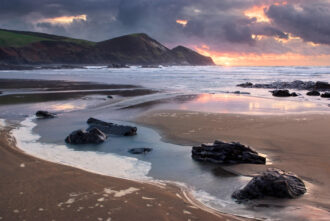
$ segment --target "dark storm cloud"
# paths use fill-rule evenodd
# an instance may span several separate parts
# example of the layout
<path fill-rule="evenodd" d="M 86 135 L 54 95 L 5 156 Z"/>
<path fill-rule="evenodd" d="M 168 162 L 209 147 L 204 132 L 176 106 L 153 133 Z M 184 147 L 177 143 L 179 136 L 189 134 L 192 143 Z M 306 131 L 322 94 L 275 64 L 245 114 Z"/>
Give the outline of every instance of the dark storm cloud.
<path fill-rule="evenodd" d="M 138 32 L 144 32 L 171 47 L 180 44 L 189 46 L 205 44 L 211 46 L 213 50 L 230 51 L 257 52 L 262 51 L 277 51 L 285 52 L 291 50 L 286 47 L 282 47 L 277 44 L 261 44 L 252 38 L 253 34 L 287 39 L 289 33 L 301 36 L 307 41 L 311 41 L 322 43 L 329 43 L 329 15 L 323 10 L 319 9 L 306 1 L 292 0 L 295 4 L 303 4 L 304 11 L 300 12 L 291 5 L 279 6 L 271 6 L 267 13 L 274 23 L 258 23 L 255 19 L 246 17 L 243 12 L 254 5 L 271 4 L 273 0 L 148 0 L 0 0 L 0 27 L 5 28 L 39 31 L 98 41 L 107 39 L 121 35 Z M 37 22 L 43 19 L 62 16 L 82 15 L 87 14 L 87 21 L 75 20 L 72 24 L 63 26 L 44 22 Z M 187 20 L 188 24 L 184 27 L 176 22 L 176 19 Z M 314 17 L 310 16 L 314 13 Z"/>
<path fill-rule="evenodd" d="M 280 5 L 272 5 L 266 13 L 267 15 L 276 25 L 278 27 L 286 32 L 291 33 L 296 36 L 300 37 L 306 41 L 310 41 L 316 43 L 326 44 L 330 44 L 330 4 L 325 1 L 311 1 L 305 3 L 293 5 L 294 4 Z"/>

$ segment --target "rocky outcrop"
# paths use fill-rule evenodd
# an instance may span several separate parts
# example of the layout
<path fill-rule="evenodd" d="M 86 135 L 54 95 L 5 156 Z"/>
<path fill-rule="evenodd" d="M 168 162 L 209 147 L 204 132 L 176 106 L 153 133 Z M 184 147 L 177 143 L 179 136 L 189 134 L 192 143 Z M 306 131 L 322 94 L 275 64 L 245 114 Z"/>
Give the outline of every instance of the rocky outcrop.
<path fill-rule="evenodd" d="M 330 89 L 330 85 L 328 82 L 316 81 L 318 82 L 309 81 L 305 81 L 295 80 L 297 81 L 288 82 L 284 82 L 278 81 L 266 84 L 254 84 L 250 82 L 249 82 L 244 83 L 236 85 L 239 87 L 248 88 L 257 88 L 276 89 L 288 89 L 307 90 L 314 90 L 323 91 L 328 90 Z"/>
<path fill-rule="evenodd" d="M 66 136 L 65 142 L 69 144 L 75 144 L 73 145 L 82 144 L 99 144 L 105 141 L 107 137 L 104 133 L 96 128 L 93 128 L 89 130 L 77 130 L 73 132 L 67 137 Z"/>
<path fill-rule="evenodd" d="M 320 96 L 320 92 L 315 90 L 311 91 L 310 91 L 305 94 L 308 96 Z"/>
<path fill-rule="evenodd" d="M 295 174 L 277 169 L 269 169 L 260 175 L 254 177 L 243 189 L 235 191 L 232 195 L 232 197 L 238 200 L 245 200 L 258 199 L 263 198 L 267 196 L 279 198 L 296 198 L 306 193 L 306 188 L 303 181 L 299 178 Z"/>
<path fill-rule="evenodd" d="M 289 90 L 273 90 L 275 91 L 271 91 L 272 95 L 276 97 L 290 97 L 290 96 L 294 97 L 299 96 L 294 92 L 290 93 Z"/>
<path fill-rule="evenodd" d="M 129 153 L 134 154 L 144 154 L 148 153 L 152 151 L 152 148 L 148 148 L 142 147 L 144 148 L 133 148 L 128 151 Z"/>
<path fill-rule="evenodd" d="M 37 118 L 47 119 L 48 118 L 52 118 L 56 117 L 56 114 L 48 112 L 49 111 L 44 111 L 40 110 L 38 111 L 37 111 L 35 115 L 36 115 Z"/>
<path fill-rule="evenodd" d="M 201 144 L 201 146 L 194 146 L 192 149 L 192 157 L 194 160 L 214 163 L 221 164 L 236 164 L 241 163 L 262 164 L 266 164 L 266 158 L 259 155 L 258 153 L 247 146 L 245 146 L 237 142 L 227 143 L 220 141 L 216 140 L 213 144 Z"/>
<path fill-rule="evenodd" d="M 330 98 L 330 92 L 326 92 L 320 95 L 322 96 L 320 97 L 325 98 Z"/>
<path fill-rule="evenodd" d="M 93 118 L 89 118 L 87 122 L 90 126 L 87 130 L 89 130 L 93 128 L 97 128 L 98 129 L 104 133 L 108 135 L 131 136 L 136 135 L 137 131 L 137 128 L 135 127 L 121 125 L 113 124 L 115 123 L 110 123 Z"/>
<path fill-rule="evenodd" d="M 123 64 L 111 64 L 106 67 L 110 68 L 131 68 L 127 65 Z"/>

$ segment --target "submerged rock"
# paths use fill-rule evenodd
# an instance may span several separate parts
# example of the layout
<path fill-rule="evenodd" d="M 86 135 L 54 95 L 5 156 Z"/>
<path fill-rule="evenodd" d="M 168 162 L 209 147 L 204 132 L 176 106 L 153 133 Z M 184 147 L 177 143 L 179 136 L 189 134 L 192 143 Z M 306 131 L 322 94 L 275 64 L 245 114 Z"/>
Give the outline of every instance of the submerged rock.
<path fill-rule="evenodd" d="M 72 132 L 65 140 L 66 143 L 73 144 L 99 144 L 105 141 L 107 137 L 106 136 L 104 133 L 96 128 L 94 128 L 87 131 L 83 130 L 77 130 Z"/>
<path fill-rule="evenodd" d="M 326 92 L 322 94 L 321 97 L 324 98 L 330 98 L 330 92 Z"/>
<path fill-rule="evenodd" d="M 250 82 L 246 82 L 246 83 L 239 84 L 237 85 L 238 87 L 251 88 L 253 87 L 253 83 Z"/>
<path fill-rule="evenodd" d="M 132 154 L 144 154 L 152 151 L 152 148 L 133 148 L 128 151 L 128 152 Z"/>
<path fill-rule="evenodd" d="M 320 92 L 319 92 L 315 90 L 307 92 L 307 94 L 305 95 L 312 96 L 320 96 Z"/>
<path fill-rule="evenodd" d="M 262 164 L 266 164 L 266 158 L 258 155 L 258 153 L 247 146 L 245 146 L 237 142 L 227 143 L 220 141 L 215 140 L 213 144 L 201 144 L 201 146 L 194 146 L 192 149 L 192 158 L 199 161 L 203 161 L 215 163 L 220 164 L 234 164 L 243 163 Z"/>
<path fill-rule="evenodd" d="M 52 118 L 56 117 L 56 114 L 48 112 L 49 111 L 44 111 L 40 110 L 38 111 L 37 111 L 35 115 L 39 118 L 44 118 L 44 119 L 48 118 Z"/>
<path fill-rule="evenodd" d="M 108 135 L 113 134 L 111 135 L 127 136 L 131 136 L 136 135 L 137 131 L 137 129 L 136 127 L 121 125 L 110 123 L 93 118 L 89 118 L 87 122 L 90 126 L 87 130 L 92 130 L 90 129 L 96 128 Z"/>
<path fill-rule="evenodd" d="M 298 96 L 295 92 L 291 93 L 290 94 L 289 90 L 273 90 L 275 91 L 271 91 L 272 95 L 278 97 L 287 97 L 294 96 L 292 97 Z"/>
<path fill-rule="evenodd" d="M 259 199 L 268 196 L 280 198 L 296 198 L 306 193 L 306 188 L 303 181 L 299 178 L 295 174 L 277 169 L 269 169 L 260 175 L 254 177 L 243 189 L 235 191 L 232 195 L 232 197 L 238 200 L 242 200 Z"/>
<path fill-rule="evenodd" d="M 113 99 L 113 96 L 109 95 L 108 94 L 107 98 L 112 99 Z"/>

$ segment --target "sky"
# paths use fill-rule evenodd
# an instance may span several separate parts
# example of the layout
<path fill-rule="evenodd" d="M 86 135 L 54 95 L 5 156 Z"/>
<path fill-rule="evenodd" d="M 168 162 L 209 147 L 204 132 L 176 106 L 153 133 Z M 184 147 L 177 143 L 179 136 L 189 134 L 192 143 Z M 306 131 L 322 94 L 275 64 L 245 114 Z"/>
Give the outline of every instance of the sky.
<path fill-rule="evenodd" d="M 0 28 L 35 31 L 67 36 L 95 41 L 100 41 L 131 33 L 145 33 L 149 35 L 170 48 L 180 45 L 189 47 L 204 55 L 211 56 L 217 64 L 231 66 L 250 66 L 307 65 L 330 65 L 330 0 L 0 0 Z"/>

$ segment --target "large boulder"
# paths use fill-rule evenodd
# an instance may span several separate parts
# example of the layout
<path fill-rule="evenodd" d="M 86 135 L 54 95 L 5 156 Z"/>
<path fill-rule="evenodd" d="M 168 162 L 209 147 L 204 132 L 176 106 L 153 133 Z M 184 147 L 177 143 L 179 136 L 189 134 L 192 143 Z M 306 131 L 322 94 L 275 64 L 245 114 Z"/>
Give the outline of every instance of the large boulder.
<path fill-rule="evenodd" d="M 275 91 L 271 91 L 272 95 L 276 97 L 288 97 L 292 96 L 294 97 L 298 96 L 295 92 L 291 93 L 290 94 L 289 90 L 273 90 Z"/>
<path fill-rule="evenodd" d="M 44 111 L 40 110 L 36 112 L 37 119 L 38 118 L 44 118 L 42 119 L 52 118 L 56 117 L 56 114 L 48 112 L 49 111 Z"/>
<path fill-rule="evenodd" d="M 330 84 L 328 82 L 318 81 L 315 83 L 314 89 L 317 90 L 324 90 L 322 91 L 326 90 L 329 90 L 330 88 Z"/>
<path fill-rule="evenodd" d="M 227 143 L 220 141 L 216 140 L 213 144 L 201 144 L 201 146 L 194 146 L 192 149 L 192 158 L 198 161 L 203 161 L 215 163 L 220 164 L 234 164 L 243 163 L 262 164 L 266 164 L 266 158 L 258 155 L 258 153 L 247 146 L 245 146 L 237 142 Z"/>
<path fill-rule="evenodd" d="M 112 123 L 110 123 L 93 118 L 89 118 L 87 122 L 90 126 L 87 130 L 89 130 L 95 128 L 99 129 L 99 130 L 108 135 L 112 135 L 127 136 L 131 136 L 136 135 L 137 131 L 137 128 L 135 127 L 129 126 L 119 125 Z"/>
<path fill-rule="evenodd" d="M 279 198 L 296 198 L 306 193 L 306 188 L 303 181 L 294 174 L 290 172 L 286 172 L 278 169 L 269 169 L 260 175 L 256 176 L 242 189 L 235 191 L 232 195 L 232 197 L 240 201 L 244 200 L 259 199 L 267 196 Z"/>
<path fill-rule="evenodd" d="M 104 133 L 96 128 L 94 128 L 87 131 L 83 130 L 79 130 L 73 131 L 67 138 L 66 136 L 65 142 L 71 144 L 99 144 L 105 141 L 107 137 Z"/>

